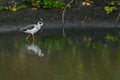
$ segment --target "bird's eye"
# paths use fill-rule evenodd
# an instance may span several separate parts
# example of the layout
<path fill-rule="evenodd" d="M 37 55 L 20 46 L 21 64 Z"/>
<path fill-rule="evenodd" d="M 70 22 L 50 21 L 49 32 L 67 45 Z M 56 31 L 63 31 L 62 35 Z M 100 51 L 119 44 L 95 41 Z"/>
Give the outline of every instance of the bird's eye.
<path fill-rule="evenodd" d="M 43 24 L 41 22 L 38 24 Z"/>

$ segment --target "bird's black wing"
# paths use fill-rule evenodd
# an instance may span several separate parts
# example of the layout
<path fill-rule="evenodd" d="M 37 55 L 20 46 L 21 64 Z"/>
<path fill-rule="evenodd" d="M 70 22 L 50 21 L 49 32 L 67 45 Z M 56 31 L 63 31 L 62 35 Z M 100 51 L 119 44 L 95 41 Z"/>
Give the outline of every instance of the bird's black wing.
<path fill-rule="evenodd" d="M 25 27 L 20 29 L 20 31 L 24 31 L 32 29 L 35 27 L 35 24 L 30 24 L 32 25 L 29 25 Z"/>

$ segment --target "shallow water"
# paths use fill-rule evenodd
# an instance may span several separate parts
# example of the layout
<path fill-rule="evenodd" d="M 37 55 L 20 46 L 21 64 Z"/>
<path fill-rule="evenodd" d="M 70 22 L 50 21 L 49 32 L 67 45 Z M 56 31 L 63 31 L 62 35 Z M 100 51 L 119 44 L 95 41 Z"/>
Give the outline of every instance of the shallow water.
<path fill-rule="evenodd" d="M 34 44 L 30 42 L 31 43 L 27 43 L 25 40 L 25 35 L 20 33 L 5 33 L 1 34 L 0 35 L 0 80 L 120 80 L 120 75 L 119 77 L 120 71 L 120 44 L 119 39 L 114 36 L 115 35 L 110 35 L 109 39 L 109 35 L 104 35 L 101 37 L 99 37 L 99 40 L 96 40 L 97 35 L 95 36 L 85 35 L 74 37 L 48 37 L 43 37 L 39 36 L 39 34 L 36 35 L 36 40 Z"/>

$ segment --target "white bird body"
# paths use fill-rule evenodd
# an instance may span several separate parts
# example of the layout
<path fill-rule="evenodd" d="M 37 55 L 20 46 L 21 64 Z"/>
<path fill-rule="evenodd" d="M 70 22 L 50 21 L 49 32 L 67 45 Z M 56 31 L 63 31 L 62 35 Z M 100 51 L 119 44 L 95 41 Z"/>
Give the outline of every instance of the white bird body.
<path fill-rule="evenodd" d="M 41 28 L 42 25 L 43 27 L 43 22 L 40 21 L 36 24 L 32 24 L 20 29 L 20 31 L 22 31 L 29 34 L 26 38 L 27 42 L 29 40 L 27 39 L 31 36 L 29 35 L 32 34 L 33 40 L 34 43 L 34 33 L 38 32 Z"/>
<path fill-rule="evenodd" d="M 41 26 L 43 26 L 43 23 L 39 21 L 37 24 L 32 24 L 25 27 L 20 30 L 26 33 L 33 34 L 37 32 L 41 29 Z"/>
<path fill-rule="evenodd" d="M 41 29 L 41 26 L 40 26 L 33 24 L 32 25 L 28 25 L 26 28 L 30 26 L 31 26 L 35 27 L 31 29 L 28 29 L 22 32 L 33 34 L 37 32 Z"/>

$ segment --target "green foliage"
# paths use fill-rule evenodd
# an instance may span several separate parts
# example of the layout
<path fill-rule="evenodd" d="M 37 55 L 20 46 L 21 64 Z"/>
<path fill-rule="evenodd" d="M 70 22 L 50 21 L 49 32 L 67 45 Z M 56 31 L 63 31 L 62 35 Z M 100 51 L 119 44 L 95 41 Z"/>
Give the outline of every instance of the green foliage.
<path fill-rule="evenodd" d="M 28 7 L 25 5 L 21 5 L 17 7 L 18 10 L 25 9 Z"/>
<path fill-rule="evenodd" d="M 105 6 L 104 9 L 108 15 L 109 14 L 111 13 L 115 10 L 116 10 L 118 9 L 114 6 L 108 7 L 110 6 Z"/>
<path fill-rule="evenodd" d="M 120 1 L 112 1 L 108 3 L 109 4 L 105 6 L 104 9 L 108 15 L 109 14 L 110 14 L 117 10 L 120 5 Z"/>
<path fill-rule="evenodd" d="M 36 1 L 32 3 L 32 6 L 39 8 L 40 8 L 40 2 L 41 1 L 37 0 Z"/>
<path fill-rule="evenodd" d="M 26 9 L 28 7 L 25 5 L 20 5 L 18 6 L 16 1 L 11 1 L 9 5 L 4 6 L 0 6 L 0 11 L 5 10 L 7 10 L 15 12 L 22 9 Z"/>
<path fill-rule="evenodd" d="M 58 8 L 62 9 L 67 5 L 63 2 L 58 1 L 54 1 L 44 0 L 44 4 L 43 8 L 47 8 L 45 9 L 52 8 Z"/>
<path fill-rule="evenodd" d="M 33 7 L 40 8 L 41 7 L 40 3 L 41 5 L 41 0 L 24 0 L 22 1 L 27 2 L 33 6 Z"/>
<path fill-rule="evenodd" d="M 64 9 L 66 5 L 64 2 L 56 0 L 23 0 L 23 1 L 28 3 L 31 4 L 32 7 L 39 8 L 41 7 L 45 9 L 56 8 Z M 22 9 L 26 9 L 27 7 L 27 5 L 21 5 L 17 6 L 17 2 L 12 3 L 11 5 L 7 6 L 0 6 L 0 11 L 5 10 L 7 10 L 15 12 Z M 71 8 L 70 4 L 68 7 L 69 8 Z M 16 3 L 16 4 L 15 5 L 15 3 Z"/>
<path fill-rule="evenodd" d="M 5 10 L 9 10 L 14 12 L 22 9 L 26 9 L 28 7 L 25 5 L 21 5 L 16 7 L 12 6 L 14 7 L 9 6 L 7 7 L 6 5 Z"/>
<path fill-rule="evenodd" d="M 23 0 L 26 2 L 30 3 L 33 7 L 40 8 L 41 7 L 47 9 L 54 8 L 58 8 L 62 9 L 65 8 L 66 4 L 64 2 L 56 0 Z M 70 4 L 69 7 L 70 9 Z"/>

